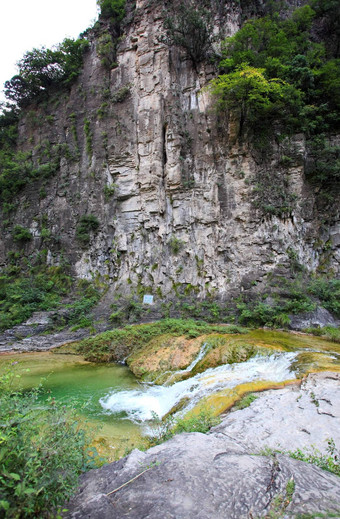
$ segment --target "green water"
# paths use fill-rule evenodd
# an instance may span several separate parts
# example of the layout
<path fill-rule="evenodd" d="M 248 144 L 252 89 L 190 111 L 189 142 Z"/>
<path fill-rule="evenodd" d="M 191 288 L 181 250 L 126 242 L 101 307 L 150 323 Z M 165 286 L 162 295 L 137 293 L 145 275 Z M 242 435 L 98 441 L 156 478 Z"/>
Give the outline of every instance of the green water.
<path fill-rule="evenodd" d="M 100 403 L 100 399 L 115 391 L 137 390 L 141 388 L 140 383 L 126 366 L 115 364 L 98 364 L 87 362 L 81 356 L 59 353 L 46 352 L 42 353 L 13 354 L 0 356 L 0 372 L 4 371 L 6 366 L 12 366 L 20 376 L 18 383 L 24 388 L 33 388 L 42 383 L 41 399 L 45 399 L 51 396 L 62 403 L 70 404 L 78 410 L 87 422 L 95 427 L 95 444 L 98 450 L 112 459 L 117 459 L 135 447 L 141 447 L 148 442 L 143 436 L 142 427 L 127 419 L 125 413 L 115 414 L 105 411 Z M 293 370 L 298 378 L 311 371 L 320 371 L 325 370 L 340 371 L 340 345 L 315 337 L 268 330 L 252 330 L 247 334 L 229 338 L 236 344 L 252 344 L 281 351 L 301 351 L 292 364 Z M 159 398 L 160 388 L 153 388 L 157 394 L 155 398 Z M 135 391 L 132 404 L 138 396 Z M 119 395 L 119 404 L 124 395 Z"/>
<path fill-rule="evenodd" d="M 113 390 L 126 390 L 139 388 L 140 384 L 127 367 L 119 364 L 95 364 L 84 361 L 81 356 L 56 354 L 49 352 L 0 356 L 0 371 L 3 372 L 10 365 L 21 378 L 16 379 L 22 388 L 27 389 L 35 387 L 42 383 L 41 399 L 45 399 L 51 396 L 62 403 L 69 404 L 76 408 L 91 426 L 95 427 L 96 446 L 102 452 L 108 455 L 113 459 L 123 454 L 127 450 L 143 443 L 141 427 L 125 419 L 123 415 L 114 415 L 105 412 L 98 401 Z"/>

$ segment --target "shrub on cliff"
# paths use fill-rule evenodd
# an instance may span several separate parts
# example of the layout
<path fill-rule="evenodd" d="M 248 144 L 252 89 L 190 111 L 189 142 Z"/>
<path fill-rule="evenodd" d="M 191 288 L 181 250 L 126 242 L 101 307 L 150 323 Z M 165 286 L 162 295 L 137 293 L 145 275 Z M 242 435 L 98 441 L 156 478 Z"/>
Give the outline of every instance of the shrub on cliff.
<path fill-rule="evenodd" d="M 50 267 L 34 264 L 36 260 L 31 256 L 30 260 L 33 264 L 28 268 L 24 266 L 26 262 L 25 258 L 20 262 L 20 253 L 12 253 L 8 259 L 10 265 L 6 268 L 0 270 L 0 331 L 10 328 L 28 319 L 34 312 L 51 310 L 60 308 L 60 302 L 65 296 L 72 297 L 72 302 L 68 303 L 66 307 L 68 311 L 60 316 L 57 312 L 52 315 L 53 323 L 57 327 L 70 325 L 83 327 L 92 325 L 91 310 L 100 298 L 100 291 L 86 280 L 75 280 L 68 274 L 66 265 Z"/>
<path fill-rule="evenodd" d="M 79 74 L 82 64 L 84 51 L 89 45 L 87 40 L 83 39 L 79 39 L 75 40 L 67 38 L 54 49 L 47 49 L 44 47 L 30 51 L 25 53 L 23 57 L 18 63 L 18 74 L 5 83 L 5 95 L 10 101 L 14 101 L 19 107 L 24 107 L 30 104 L 34 100 L 39 100 L 54 86 L 61 86 L 69 85 Z"/>
<path fill-rule="evenodd" d="M 83 215 L 80 219 L 76 229 L 76 237 L 79 242 L 84 245 L 88 244 L 90 240 L 90 233 L 97 230 L 99 226 L 99 222 L 97 218 L 91 214 Z"/>
<path fill-rule="evenodd" d="M 340 130 L 340 70 L 339 49 L 326 32 L 332 18 L 336 19 L 339 9 L 338 2 L 311 0 L 308 4 L 295 10 L 289 18 L 280 19 L 277 14 L 260 18 L 248 20 L 235 35 L 225 40 L 222 45 L 223 58 L 220 64 L 221 74 L 210 84 L 210 88 L 216 99 L 216 106 L 221 110 L 229 109 L 239 118 L 239 135 L 246 134 L 251 137 L 256 148 L 267 153 L 274 138 L 279 142 L 286 136 L 301 132 L 306 134 L 308 147 L 317 151 L 307 165 L 306 174 L 311 183 L 316 184 L 329 195 L 328 201 L 334 196 L 340 179 L 339 150 L 328 137 Z M 338 30 L 335 23 L 333 31 Z"/>
<path fill-rule="evenodd" d="M 183 48 L 195 66 L 207 58 L 207 56 L 212 47 L 214 39 L 213 24 L 213 19 L 209 10 L 199 5 L 191 0 L 187 0 L 175 6 L 169 11 L 165 13 L 165 22 L 166 36 L 165 41 L 169 44 L 178 46 Z"/>
<path fill-rule="evenodd" d="M 32 235 L 29 229 L 26 228 L 20 225 L 16 225 L 14 228 L 12 235 L 13 235 L 13 239 L 18 242 L 24 242 L 28 241 L 32 239 Z"/>
<path fill-rule="evenodd" d="M 260 119 L 274 119 L 280 116 L 287 104 L 287 94 L 291 98 L 298 99 L 298 93 L 292 93 L 290 85 L 283 81 L 275 78 L 267 79 L 265 75 L 265 69 L 252 67 L 246 63 L 242 63 L 232 72 L 220 76 L 210 84 L 211 91 L 217 97 L 220 108 L 227 107 L 238 111 L 240 116 L 240 127 L 242 128 L 244 123 L 256 123 Z"/>
<path fill-rule="evenodd" d="M 97 0 L 97 3 L 100 9 L 100 14 L 102 18 L 112 19 L 119 24 L 123 19 L 125 14 L 125 8 L 126 0 Z"/>

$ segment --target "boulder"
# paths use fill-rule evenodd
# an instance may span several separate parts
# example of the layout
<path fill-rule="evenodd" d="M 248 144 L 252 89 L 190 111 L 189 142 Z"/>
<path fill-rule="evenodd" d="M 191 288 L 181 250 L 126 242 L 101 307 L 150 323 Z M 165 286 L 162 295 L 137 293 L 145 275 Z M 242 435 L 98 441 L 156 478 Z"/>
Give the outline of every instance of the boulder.
<path fill-rule="evenodd" d="M 301 314 L 297 315 L 290 315 L 291 320 L 289 325 L 290 329 L 295 330 L 301 330 L 312 327 L 317 327 L 332 326 L 336 327 L 340 325 L 340 320 L 335 320 L 331 313 L 326 309 L 322 307 L 317 307 L 315 310 Z"/>

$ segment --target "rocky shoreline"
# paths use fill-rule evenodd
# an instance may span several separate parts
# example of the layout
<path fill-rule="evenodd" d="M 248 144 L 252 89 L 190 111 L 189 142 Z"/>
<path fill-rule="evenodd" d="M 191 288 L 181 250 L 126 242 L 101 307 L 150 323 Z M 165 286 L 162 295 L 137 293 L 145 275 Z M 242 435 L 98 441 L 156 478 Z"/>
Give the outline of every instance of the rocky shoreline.
<path fill-rule="evenodd" d="M 219 425 L 211 430 L 209 434 L 191 433 L 180 434 L 163 444 L 152 448 L 146 452 L 135 450 L 125 458 L 83 475 L 77 494 L 66 506 L 68 510 L 64 517 L 68 519 L 78 519 L 82 518 L 103 519 L 114 518 L 147 519 L 251 519 L 262 517 L 284 518 L 319 517 L 340 517 L 340 478 L 315 466 L 273 451 L 263 454 L 268 447 L 285 451 L 314 446 L 322 452 L 327 445 L 327 438 L 332 438 L 337 445 L 340 440 L 340 374 L 325 372 L 308 376 L 299 387 L 295 386 L 264 392 L 246 409 L 228 413 Z"/>
<path fill-rule="evenodd" d="M 308 374 L 301 383 L 262 392 L 248 408 L 223 414 L 221 423 L 207 434 L 195 433 L 183 433 L 160 445 L 143 452 L 135 450 L 125 458 L 83 475 L 77 493 L 65 507 L 64 519 L 110 519 L 126 517 L 132 519 L 227 519 L 284 518 L 340 517 L 340 478 L 317 467 L 288 457 L 288 451 L 316 448 L 324 456 L 330 439 L 340 446 L 340 373 L 328 372 Z M 84 330 L 49 333 L 49 325 L 44 316 L 36 314 L 32 320 L 4 333 L 0 338 L 0 351 L 4 353 L 12 351 L 44 351 L 89 335 Z"/>

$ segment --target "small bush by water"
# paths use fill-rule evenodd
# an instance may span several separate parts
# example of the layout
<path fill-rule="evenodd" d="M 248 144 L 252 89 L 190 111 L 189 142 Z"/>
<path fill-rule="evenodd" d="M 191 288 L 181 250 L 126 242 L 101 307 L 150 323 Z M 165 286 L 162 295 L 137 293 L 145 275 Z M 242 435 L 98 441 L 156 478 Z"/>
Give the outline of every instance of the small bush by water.
<path fill-rule="evenodd" d="M 29 391 L 15 389 L 18 375 L 8 368 L 0 379 L 0 516 L 7 518 L 46 518 L 55 517 L 59 506 L 71 495 L 77 484 L 79 474 L 87 469 L 95 467 L 99 461 L 95 449 L 90 447 L 89 433 L 82 427 L 74 410 L 56 403 L 53 398 L 42 404 L 38 399 L 41 389 L 37 388 Z"/>
<path fill-rule="evenodd" d="M 308 328 L 304 330 L 306 333 L 310 333 L 316 336 L 325 338 L 333 342 L 340 343 L 340 329 L 330 326 L 326 326 L 322 328 Z"/>
<path fill-rule="evenodd" d="M 142 347 L 153 338 L 160 335 L 167 334 L 171 335 L 175 337 L 182 336 L 193 338 L 210 333 L 230 334 L 239 333 L 246 333 L 243 328 L 235 326 L 212 325 L 201 321 L 174 319 L 166 319 L 161 321 L 149 324 L 137 325 L 133 326 L 129 325 L 121 329 L 117 329 L 99 334 L 95 337 L 90 338 L 82 341 L 77 344 L 77 352 L 83 354 L 86 360 L 95 361 L 113 361 L 118 360 L 130 353 L 133 349 Z"/>
<path fill-rule="evenodd" d="M 221 422 L 220 418 L 215 416 L 212 409 L 208 408 L 202 408 L 198 414 L 189 414 L 182 418 L 175 418 L 171 415 L 164 420 L 159 420 L 157 416 L 154 417 L 157 424 L 150 436 L 150 447 L 156 445 L 160 444 L 168 440 L 177 434 L 185 432 L 194 432 L 207 433 L 212 427 L 217 425 Z"/>
<path fill-rule="evenodd" d="M 241 410 L 246 408 L 250 406 L 252 402 L 254 402 L 258 397 L 258 396 L 252 393 L 245 395 L 242 399 L 237 402 L 234 407 L 235 410 Z"/>

